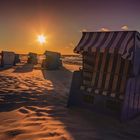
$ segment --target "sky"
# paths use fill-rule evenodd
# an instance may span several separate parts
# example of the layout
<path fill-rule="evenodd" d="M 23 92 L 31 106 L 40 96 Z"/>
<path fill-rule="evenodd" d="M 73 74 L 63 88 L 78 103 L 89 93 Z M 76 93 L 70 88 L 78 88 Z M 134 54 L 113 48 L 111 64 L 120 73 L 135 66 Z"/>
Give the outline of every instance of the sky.
<path fill-rule="evenodd" d="M 17 53 L 24 53 L 33 52 L 41 54 L 45 52 L 45 50 L 57 51 L 63 54 L 72 54 L 74 48 L 78 43 L 82 35 L 82 31 L 88 31 L 111 30 L 135 30 L 140 31 L 140 1 L 138 0 L 0 0 L 0 51 L 3 50 L 13 51 Z M 37 42 L 37 36 L 41 34 L 45 34 L 47 40 L 45 44 L 42 45 Z"/>

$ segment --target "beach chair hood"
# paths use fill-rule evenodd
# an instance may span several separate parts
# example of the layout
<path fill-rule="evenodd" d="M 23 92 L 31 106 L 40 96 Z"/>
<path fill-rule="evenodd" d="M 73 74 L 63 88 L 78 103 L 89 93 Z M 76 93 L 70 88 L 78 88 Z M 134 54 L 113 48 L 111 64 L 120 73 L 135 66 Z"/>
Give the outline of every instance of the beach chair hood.
<path fill-rule="evenodd" d="M 103 52 L 108 48 L 109 53 L 117 53 L 121 55 L 123 59 L 127 59 L 132 61 L 133 67 L 133 73 L 135 76 L 140 74 L 140 33 L 136 31 L 112 31 L 110 32 L 83 32 L 82 37 L 80 41 L 74 50 L 75 53 L 79 53 L 81 54 L 85 52 L 86 53 L 93 53 L 97 51 L 102 52 Z"/>

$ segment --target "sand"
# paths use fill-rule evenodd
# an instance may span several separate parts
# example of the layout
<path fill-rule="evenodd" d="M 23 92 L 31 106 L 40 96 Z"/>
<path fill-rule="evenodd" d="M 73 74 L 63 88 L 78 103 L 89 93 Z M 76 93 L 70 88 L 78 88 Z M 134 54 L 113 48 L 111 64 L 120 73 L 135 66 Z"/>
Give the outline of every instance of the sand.
<path fill-rule="evenodd" d="M 85 109 L 81 108 L 72 108 L 70 109 L 66 108 L 72 75 L 72 71 L 80 69 L 78 65 L 71 65 L 65 64 L 60 70 L 52 71 L 41 70 L 40 67 L 34 67 L 28 64 L 23 64 L 0 72 L 0 140 L 140 140 L 140 117 L 128 122 L 122 123 L 112 117 L 100 115 Z"/>

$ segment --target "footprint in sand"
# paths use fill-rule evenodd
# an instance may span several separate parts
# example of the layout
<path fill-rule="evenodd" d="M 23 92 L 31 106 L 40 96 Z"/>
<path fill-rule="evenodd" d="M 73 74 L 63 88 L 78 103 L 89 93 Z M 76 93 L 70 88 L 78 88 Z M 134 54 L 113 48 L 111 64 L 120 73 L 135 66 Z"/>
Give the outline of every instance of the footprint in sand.
<path fill-rule="evenodd" d="M 26 132 L 23 130 L 16 129 L 14 130 L 10 130 L 3 133 L 9 137 L 14 137 L 20 134 L 22 134 Z"/>
<path fill-rule="evenodd" d="M 28 112 L 30 111 L 25 108 L 20 108 L 19 111 L 21 113 L 26 114 L 30 113 Z"/>
<path fill-rule="evenodd" d="M 46 135 L 52 137 L 56 136 L 60 136 L 62 134 L 55 132 L 50 132 Z"/>

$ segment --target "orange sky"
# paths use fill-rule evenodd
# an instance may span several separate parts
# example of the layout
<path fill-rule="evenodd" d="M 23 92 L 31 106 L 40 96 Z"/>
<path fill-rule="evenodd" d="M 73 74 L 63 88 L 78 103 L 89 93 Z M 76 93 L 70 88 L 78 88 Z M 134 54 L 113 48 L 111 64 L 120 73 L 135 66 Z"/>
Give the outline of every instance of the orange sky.
<path fill-rule="evenodd" d="M 0 2 L 0 50 L 5 50 L 14 51 L 18 53 L 27 53 L 29 52 L 44 53 L 45 50 L 49 50 L 61 52 L 63 54 L 73 54 L 73 49 L 79 41 L 82 35 L 81 31 L 97 31 L 101 29 L 117 30 L 121 30 L 122 26 L 126 27 L 131 30 L 140 30 L 140 21 L 139 14 L 140 10 L 139 8 L 140 2 L 137 0 L 128 0 L 124 1 L 120 0 L 115 1 L 109 0 L 105 4 L 104 0 L 4 0 Z M 39 34 L 44 34 L 47 38 L 47 43 L 41 46 L 36 40 Z"/>
<path fill-rule="evenodd" d="M 34 52 L 38 53 L 42 53 L 46 50 L 58 51 L 62 53 L 63 54 L 72 54 L 74 46 L 77 44 L 81 36 L 81 32 L 76 31 L 74 34 L 69 31 L 68 30 L 66 35 L 66 31 L 63 31 L 62 27 L 57 28 L 57 26 L 47 21 L 45 21 L 42 17 L 41 22 L 36 22 L 39 20 L 35 19 L 28 19 L 30 20 L 26 22 L 21 19 L 20 24 L 18 20 L 18 25 L 12 25 L 12 27 L 8 25 L 8 29 L 3 30 L 5 31 L 4 34 L 5 36 L 1 38 L 0 45 L 1 45 L 0 50 L 5 50 L 14 51 L 18 53 L 27 53 L 31 51 Z M 42 45 L 37 41 L 37 37 L 41 34 L 44 34 L 42 35 L 46 36 L 46 43 Z M 15 24 L 13 23 L 11 22 L 11 24 Z"/>

